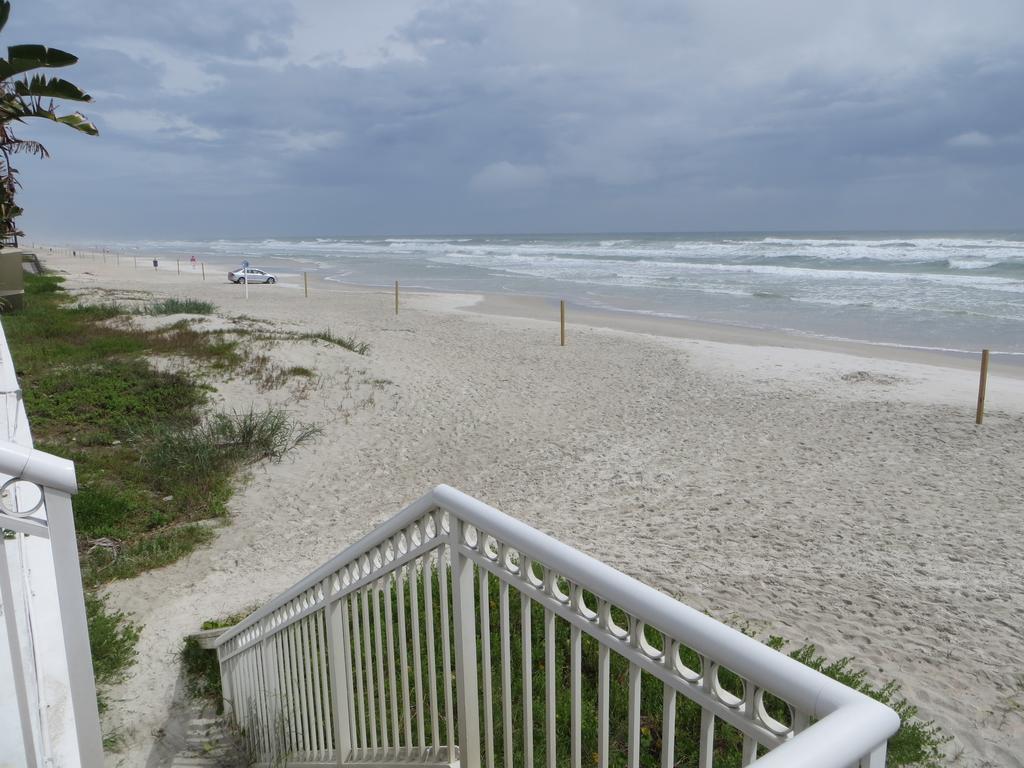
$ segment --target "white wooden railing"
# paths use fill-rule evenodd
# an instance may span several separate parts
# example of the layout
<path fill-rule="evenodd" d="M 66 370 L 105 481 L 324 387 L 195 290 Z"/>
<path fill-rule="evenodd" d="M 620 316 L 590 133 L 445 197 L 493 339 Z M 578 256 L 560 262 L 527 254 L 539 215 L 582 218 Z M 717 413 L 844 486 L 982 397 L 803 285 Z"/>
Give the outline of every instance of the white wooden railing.
<path fill-rule="evenodd" d="M 101 738 L 71 500 L 77 486 L 73 463 L 33 449 L 31 434 L 6 339 L 0 327 L 0 596 L 0 764 L 33 768 L 99 768 L 103 759 Z"/>
<path fill-rule="evenodd" d="M 650 765 L 742 765 L 832 768 L 885 766 L 886 740 L 899 728 L 899 717 L 887 707 L 450 487 L 440 486 L 221 636 L 217 643 L 226 707 L 240 728 L 256 763 L 266 765 L 393 765 L 458 763 L 463 768 Z"/>

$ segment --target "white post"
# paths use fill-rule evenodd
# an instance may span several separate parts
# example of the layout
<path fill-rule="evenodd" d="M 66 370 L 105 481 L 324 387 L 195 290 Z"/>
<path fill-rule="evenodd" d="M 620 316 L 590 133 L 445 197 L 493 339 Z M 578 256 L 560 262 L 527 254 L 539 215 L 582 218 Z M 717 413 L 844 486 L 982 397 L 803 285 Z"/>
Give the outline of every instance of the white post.
<path fill-rule="evenodd" d="M 218 660 L 218 664 L 221 674 L 222 699 L 224 716 L 237 720 L 235 704 L 235 698 L 233 678 L 233 670 L 229 668 L 229 664 L 221 660 L 222 651 L 218 648 L 217 652 Z"/>
<path fill-rule="evenodd" d="M 327 640 L 329 675 L 329 683 L 331 690 L 331 700 L 333 704 L 333 729 L 335 740 L 335 758 L 338 765 L 343 765 L 351 751 L 351 735 L 349 731 L 350 720 L 348 711 L 350 696 L 350 683 L 347 666 L 344 662 L 344 652 L 346 639 L 344 629 L 345 621 L 343 600 L 336 600 L 328 607 L 327 618 Z"/>
<path fill-rule="evenodd" d="M 283 716 L 284 709 L 279 690 L 280 663 L 273 642 L 273 636 L 269 634 L 269 617 L 262 619 L 260 646 L 260 654 L 263 660 L 267 726 L 269 730 L 265 744 L 271 761 L 279 754 L 283 754 L 286 748 L 283 733 L 278 727 Z M 246 724 L 237 723 L 242 727 Z"/>
<path fill-rule="evenodd" d="M 247 273 L 243 273 L 244 295 L 245 299 L 248 299 L 248 280 Z"/>
<path fill-rule="evenodd" d="M 880 746 L 875 749 L 861 761 L 860 765 L 864 768 L 885 768 L 886 762 L 887 742 L 883 742 Z"/>
<path fill-rule="evenodd" d="M 464 540 L 464 523 L 449 512 L 450 520 L 450 550 L 452 573 L 454 622 L 455 628 L 455 658 L 458 722 L 459 760 L 460 768 L 477 768 L 481 765 L 479 715 L 477 653 L 475 621 L 474 562 L 463 554 Z"/>
<path fill-rule="evenodd" d="M 62 628 L 70 682 L 70 691 L 82 768 L 100 767 L 103 763 L 103 749 L 81 576 L 70 494 L 51 488 L 44 488 L 44 495 Z"/>
<path fill-rule="evenodd" d="M 25 671 L 21 656 L 20 635 L 16 620 L 15 604 L 12 586 L 12 575 L 8 564 L 5 540 L 1 537 L 4 531 L 0 527 L 0 602 L 4 607 L 4 616 L 6 623 L 6 631 L 9 647 L 9 654 L 13 673 L 15 694 L 23 741 L 24 757 L 30 766 L 36 764 L 35 740 L 31 722 Z"/>

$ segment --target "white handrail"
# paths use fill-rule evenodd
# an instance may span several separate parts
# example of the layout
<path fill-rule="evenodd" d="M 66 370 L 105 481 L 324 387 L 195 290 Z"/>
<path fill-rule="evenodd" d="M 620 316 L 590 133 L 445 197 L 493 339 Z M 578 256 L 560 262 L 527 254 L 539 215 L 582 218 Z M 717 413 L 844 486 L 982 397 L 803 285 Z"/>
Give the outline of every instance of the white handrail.
<path fill-rule="evenodd" d="M 256 697 L 243 705 L 248 715 L 314 718 L 302 700 L 287 700 L 291 674 L 307 681 L 327 669 L 318 644 L 309 642 L 323 624 L 336 649 L 330 660 L 331 680 L 331 700 L 337 703 L 339 765 L 346 761 L 350 742 L 360 762 L 386 762 L 399 753 L 364 740 L 375 733 L 373 722 L 374 673 L 371 657 L 381 664 L 381 646 L 369 647 L 370 629 L 390 628 L 390 608 L 381 620 L 378 593 L 401 599 L 408 580 L 410 601 L 416 602 L 416 567 L 451 570 L 456 655 L 451 668 L 442 664 L 442 676 L 453 670 L 459 694 L 459 756 L 470 767 L 480 760 L 475 624 L 491 621 L 473 612 L 473 572 L 480 573 L 481 601 L 486 579 L 496 578 L 504 591 L 510 586 L 522 594 L 523 604 L 539 603 L 551 623 L 558 618 L 569 623 L 577 639 L 581 630 L 628 661 L 638 697 L 641 670 L 661 678 L 667 688 L 700 703 L 712 733 L 717 716 L 744 733 L 744 765 L 842 767 L 854 764 L 882 768 L 887 738 L 899 728 L 899 718 L 891 709 L 449 486 L 440 485 L 221 636 L 217 641 L 225 684 L 225 699 Z M 685 645 L 700 655 L 705 670 L 696 680 L 678 676 L 674 661 L 643 645 L 644 625 L 662 633 L 666 646 Z M 781 729 L 758 713 L 759 692 L 769 692 L 790 705 L 794 723 Z M 719 666 L 731 670 L 744 681 L 745 701 L 714 690 Z M 282 737 L 293 749 L 321 755 L 329 746 L 296 727 Z M 630 617 L 629 632 L 617 634 L 607 625 L 607 606 L 619 608 Z M 261 681 L 268 679 L 283 687 L 286 704 L 271 705 Z M 442 593 L 441 641 L 448 644 L 446 578 L 438 577 Z M 453 741 L 433 738 L 429 750 L 449 763 Z M 582 590 L 593 594 L 603 606 L 604 619 L 582 606 Z M 362 719 L 364 671 L 370 726 L 364 734 Z M 639 730 L 639 702 L 631 698 L 631 729 Z M 507 689 L 508 648 L 503 646 L 499 662 L 506 667 L 501 684 Z M 558 596 L 557 579 L 570 585 L 574 597 Z M 433 648 L 434 634 L 428 609 L 425 641 Z M 509 569 L 502 552 L 515 552 L 520 564 Z M 507 602 L 502 602 L 502 635 L 508 632 Z M 426 606 L 430 601 L 430 578 L 422 577 Z M 532 561 L 545 573 L 542 584 L 529 568 Z M 484 538 L 499 546 L 498 556 L 487 553 Z M 388 663 L 393 677 L 394 648 L 388 639 Z M 385 696 L 378 665 L 376 697 Z M 756 760 L 758 742 L 773 749 Z M 531 642 L 524 633 L 524 660 Z M 387 690 L 396 697 L 393 680 Z M 421 732 L 418 750 L 425 749 Z M 359 691 L 352 688 L 352 672 Z"/>
<path fill-rule="evenodd" d="M 428 495 L 439 506 L 455 513 L 461 518 L 490 533 L 534 559 L 557 568 L 562 575 L 616 605 L 628 610 L 630 614 L 678 639 L 744 677 L 749 677 L 760 685 L 815 717 L 823 717 L 841 706 L 870 699 L 708 616 L 517 520 L 449 486 L 439 485 Z"/>
<path fill-rule="evenodd" d="M 77 493 L 77 483 L 74 462 L 40 451 L 10 442 L 0 440 L 0 473 L 42 486 L 46 486 L 72 494 Z"/>

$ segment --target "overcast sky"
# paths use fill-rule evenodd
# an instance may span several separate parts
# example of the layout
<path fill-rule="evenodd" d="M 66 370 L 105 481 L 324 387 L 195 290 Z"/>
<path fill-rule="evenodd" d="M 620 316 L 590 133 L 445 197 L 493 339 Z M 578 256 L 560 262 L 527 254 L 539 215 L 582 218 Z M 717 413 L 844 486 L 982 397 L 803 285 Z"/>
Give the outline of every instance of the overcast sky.
<path fill-rule="evenodd" d="M 20 135 L 41 138 L 54 155 L 47 161 L 20 158 L 27 238 L 182 238 L 304 235 L 805 229 L 1020 229 L 1024 198 L 1024 7 L 1022 0 L 774 0 L 439 0 L 15 0 L 3 43 L 40 42 L 76 53 L 81 63 L 62 73 L 96 98 L 82 109 L 100 127 L 100 137 L 83 136 L 60 126 L 24 125 Z"/>

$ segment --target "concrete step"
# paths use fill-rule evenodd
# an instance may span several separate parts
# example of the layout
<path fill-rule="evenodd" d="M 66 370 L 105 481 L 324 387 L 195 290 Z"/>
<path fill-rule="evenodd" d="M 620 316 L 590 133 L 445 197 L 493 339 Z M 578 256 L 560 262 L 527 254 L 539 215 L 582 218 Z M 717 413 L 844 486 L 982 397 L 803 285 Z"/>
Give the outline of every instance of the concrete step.
<path fill-rule="evenodd" d="M 197 716 L 192 718 L 187 724 L 182 746 L 169 764 L 170 768 L 240 768 L 246 765 L 243 754 L 237 739 L 228 727 L 225 721 L 197 712 Z"/>

